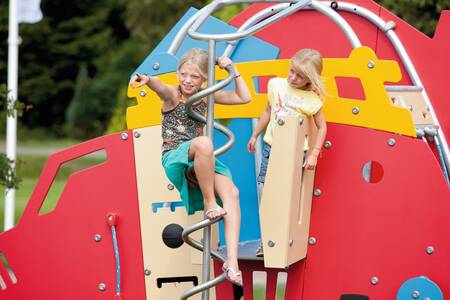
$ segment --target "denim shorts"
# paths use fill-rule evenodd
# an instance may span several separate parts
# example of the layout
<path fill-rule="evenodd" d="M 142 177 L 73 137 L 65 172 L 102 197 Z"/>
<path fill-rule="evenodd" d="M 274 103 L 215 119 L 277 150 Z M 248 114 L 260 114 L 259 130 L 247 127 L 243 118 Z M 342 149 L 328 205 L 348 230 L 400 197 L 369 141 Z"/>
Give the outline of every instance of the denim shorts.
<path fill-rule="evenodd" d="M 263 145 L 262 156 L 259 175 L 257 178 L 257 182 L 263 184 L 265 183 L 265 179 L 267 171 L 268 164 L 271 150 L 271 145 L 268 144 L 264 142 Z M 304 163 L 306 156 L 306 152 L 308 151 L 304 151 L 303 159 L 303 163 Z"/>
<path fill-rule="evenodd" d="M 267 171 L 268 164 L 270 155 L 271 147 L 270 145 L 264 142 L 263 145 L 262 156 L 260 168 L 260 172 L 258 177 L 257 178 L 257 182 L 260 183 L 264 184 Z"/>

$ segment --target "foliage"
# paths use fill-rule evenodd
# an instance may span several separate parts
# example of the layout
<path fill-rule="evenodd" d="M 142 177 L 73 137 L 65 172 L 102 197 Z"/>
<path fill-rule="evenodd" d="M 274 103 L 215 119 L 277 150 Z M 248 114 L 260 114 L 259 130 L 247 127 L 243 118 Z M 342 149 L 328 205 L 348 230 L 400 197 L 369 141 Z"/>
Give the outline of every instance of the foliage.
<path fill-rule="evenodd" d="M 69 1 L 47 0 L 40 3 L 45 19 L 35 24 L 20 24 L 20 33 L 23 42 L 20 47 L 19 98 L 33 105 L 33 112 L 24 116 L 23 123 L 30 127 L 45 127 L 59 134 L 63 134 L 62 127 L 65 121 L 65 111 L 74 96 L 75 81 L 81 64 L 85 64 L 91 76 L 95 77 L 98 70 L 97 60 L 101 56 L 112 52 L 121 41 L 128 39 L 128 32 L 123 25 L 121 17 L 122 7 L 113 0 L 81 0 Z M 7 2 L 3 0 L 0 4 L 0 46 L 5 50 L 7 38 Z M 5 81 L 6 63 L 1 63 L 0 68 L 0 81 Z M 0 62 L 6 62 L 6 51 L 0 51 Z"/>
<path fill-rule="evenodd" d="M 20 117 L 23 116 L 24 111 L 26 111 L 32 108 L 32 106 L 21 102 L 18 100 L 8 96 L 9 92 L 6 85 L 4 84 L 0 84 L 0 111 L 5 111 L 7 117 L 11 117 L 15 114 Z"/>
<path fill-rule="evenodd" d="M 14 171 L 14 160 L 10 160 L 4 153 L 0 153 L 0 185 L 2 185 L 9 189 L 13 189 L 11 188 L 17 189 L 21 180 L 21 179 L 17 177 L 16 173 Z"/>
<path fill-rule="evenodd" d="M 431 37 L 433 36 L 440 13 L 442 10 L 450 8 L 450 0 L 377 0 L 380 4 L 400 17 L 414 27 Z"/>
<path fill-rule="evenodd" d="M 130 106 L 131 101 L 127 97 L 127 87 L 124 87 L 119 91 L 118 100 L 114 110 L 113 115 L 106 131 L 107 134 L 125 130 L 127 129 L 126 122 L 126 110 L 128 106 Z"/>

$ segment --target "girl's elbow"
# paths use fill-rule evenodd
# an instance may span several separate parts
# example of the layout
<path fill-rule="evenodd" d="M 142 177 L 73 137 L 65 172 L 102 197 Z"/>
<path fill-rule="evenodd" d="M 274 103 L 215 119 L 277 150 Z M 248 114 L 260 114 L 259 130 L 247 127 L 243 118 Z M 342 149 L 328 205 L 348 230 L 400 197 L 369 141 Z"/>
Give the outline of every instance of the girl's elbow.
<path fill-rule="evenodd" d="M 251 97 L 249 96 L 247 97 L 243 97 L 242 99 L 242 103 L 245 104 L 250 103 L 251 99 Z"/>

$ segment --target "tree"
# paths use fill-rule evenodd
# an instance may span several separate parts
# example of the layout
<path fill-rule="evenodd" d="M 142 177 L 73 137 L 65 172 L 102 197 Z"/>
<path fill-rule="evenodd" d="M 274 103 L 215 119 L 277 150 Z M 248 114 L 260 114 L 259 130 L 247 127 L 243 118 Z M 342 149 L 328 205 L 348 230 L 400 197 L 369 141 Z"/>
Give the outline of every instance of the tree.
<path fill-rule="evenodd" d="M 431 37 L 433 36 L 440 13 L 442 10 L 450 8 L 450 0 L 377 0 L 380 4 L 391 11 L 422 32 Z"/>

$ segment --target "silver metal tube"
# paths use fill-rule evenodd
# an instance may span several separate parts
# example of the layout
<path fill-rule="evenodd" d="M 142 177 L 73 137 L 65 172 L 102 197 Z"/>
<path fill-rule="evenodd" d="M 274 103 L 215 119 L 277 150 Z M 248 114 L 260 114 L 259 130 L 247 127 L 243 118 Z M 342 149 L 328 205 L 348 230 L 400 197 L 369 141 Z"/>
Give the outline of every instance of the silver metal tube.
<path fill-rule="evenodd" d="M 204 228 L 204 231 L 212 225 L 216 223 L 221 219 L 212 220 L 206 219 L 184 229 L 182 233 L 182 240 L 192 247 L 200 251 L 204 251 L 204 247 L 205 245 L 189 237 L 189 235 L 198 230 Z M 210 281 L 205 281 L 201 284 L 193 288 L 188 290 L 182 294 L 181 299 L 187 299 L 192 296 L 203 291 L 202 296 L 202 300 L 205 296 L 207 300 L 209 296 L 209 289 L 214 286 L 218 284 L 226 279 L 226 274 L 223 274 Z M 211 255 L 222 262 L 225 262 L 225 258 L 219 253 L 211 248 Z M 207 295 L 204 294 L 205 290 Z"/>
<path fill-rule="evenodd" d="M 204 250 L 203 249 L 203 244 L 191 238 L 189 235 L 196 231 L 201 229 L 206 226 L 210 226 L 220 221 L 220 219 L 211 220 L 207 219 L 205 219 L 184 229 L 182 234 L 182 238 L 184 242 L 185 242 L 192 247 L 200 251 Z M 211 256 L 221 261 L 221 262 L 225 262 L 225 257 L 224 257 L 218 252 L 213 249 L 211 249 Z"/>
<path fill-rule="evenodd" d="M 197 120 L 202 122 L 207 123 L 207 119 L 200 114 L 192 110 L 192 105 L 197 101 L 211 93 L 213 93 L 223 88 L 229 84 L 234 80 L 235 73 L 232 67 L 228 66 L 226 69 L 230 75 L 225 79 L 215 85 L 207 88 L 189 98 L 186 104 L 186 108 L 190 116 Z M 227 143 L 214 151 L 214 155 L 218 156 L 222 154 L 228 150 L 233 144 L 235 140 L 234 135 L 228 128 L 214 121 L 214 127 L 225 134 L 228 138 Z"/>
<path fill-rule="evenodd" d="M 359 39 L 354 31 L 347 21 L 334 10 L 329 6 L 317 1 L 312 1 L 311 6 L 314 9 L 323 14 L 329 18 L 336 23 L 345 34 L 354 49 L 362 45 Z"/>
<path fill-rule="evenodd" d="M 422 91 L 423 89 L 422 87 L 414 86 L 385 86 L 385 90 L 391 92 L 395 92 L 406 91 L 410 92 L 415 91 Z"/>
<path fill-rule="evenodd" d="M 214 40 L 210 40 L 209 43 L 208 69 L 208 87 L 213 87 L 215 83 L 215 79 L 216 47 L 216 43 Z M 207 113 L 206 134 L 213 142 L 214 124 L 214 93 L 210 93 L 207 97 L 208 108 Z"/>
<path fill-rule="evenodd" d="M 359 47 L 362 45 L 359 39 L 356 34 L 346 20 L 335 11 L 328 6 L 320 2 L 316 1 L 312 1 L 311 5 L 300 8 L 299 10 L 308 10 L 312 9 L 317 11 L 323 14 L 332 20 L 345 34 L 353 48 Z M 277 13 L 282 10 L 287 8 L 291 4 L 285 3 L 272 6 L 262 10 L 250 18 L 239 28 L 237 32 L 242 32 L 260 21 Z M 228 45 L 224 52 L 224 56 L 230 56 L 238 43 L 235 42 Z"/>
<path fill-rule="evenodd" d="M 270 17 L 248 29 L 241 32 L 237 32 L 228 34 L 204 34 L 196 32 L 196 31 L 202 24 L 208 16 L 202 15 L 196 20 L 192 26 L 188 31 L 188 33 L 192 38 L 200 40 L 210 40 L 212 39 L 218 41 L 229 41 L 241 39 L 249 36 L 257 31 L 274 22 L 281 18 L 285 17 L 295 12 L 300 9 L 300 8 L 310 4 L 312 0 L 301 0 L 284 10 Z M 214 10 L 210 8 L 207 12 L 211 14 Z"/>
<path fill-rule="evenodd" d="M 209 289 L 217 285 L 226 279 L 226 275 L 225 273 L 221 274 L 221 275 L 206 283 L 203 283 L 193 288 L 188 290 L 183 293 L 180 299 L 185 300 L 194 295 L 202 291 L 209 291 Z"/>
<path fill-rule="evenodd" d="M 181 44 L 185 37 L 188 30 L 192 25 L 194 22 L 202 12 L 202 10 L 199 10 L 193 15 L 189 18 L 187 22 L 185 22 L 178 32 L 168 49 L 167 52 L 172 55 L 176 54 Z M 205 8 L 212 5 L 212 3 L 211 3 L 204 7 Z"/>
<path fill-rule="evenodd" d="M 423 88 L 421 92 L 426 104 L 429 109 L 430 115 L 435 125 L 441 128 L 440 124 L 432 104 L 416 70 L 406 50 L 397 35 L 393 30 L 394 27 L 392 23 L 383 21 L 379 16 L 364 8 L 347 2 L 339 2 L 338 9 L 359 15 L 367 19 L 373 23 L 384 32 L 395 48 L 409 75 L 414 85 Z M 442 130 L 438 130 L 438 134 L 437 137 L 441 145 L 444 159 L 447 169 L 450 169 L 450 152 L 446 138 Z M 325 3 L 331 3 L 330 1 Z"/>

